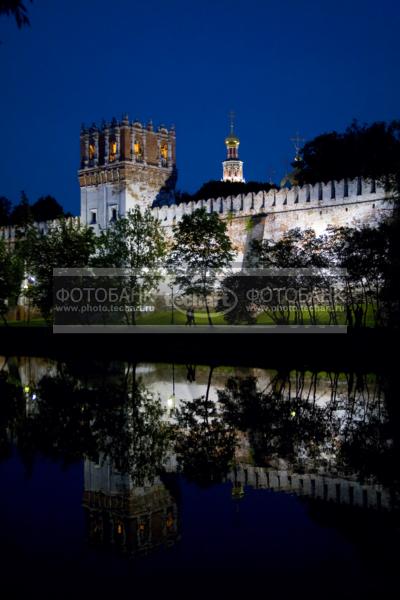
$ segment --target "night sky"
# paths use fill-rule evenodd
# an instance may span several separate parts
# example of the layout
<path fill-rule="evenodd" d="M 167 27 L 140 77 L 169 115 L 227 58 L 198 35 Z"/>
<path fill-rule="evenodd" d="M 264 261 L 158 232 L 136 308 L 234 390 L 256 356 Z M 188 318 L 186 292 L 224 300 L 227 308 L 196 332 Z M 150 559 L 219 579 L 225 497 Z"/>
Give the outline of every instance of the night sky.
<path fill-rule="evenodd" d="M 77 182 L 80 125 L 128 114 L 130 118 L 177 126 L 178 189 L 194 191 L 208 179 L 221 179 L 221 162 L 225 157 L 224 138 L 228 132 L 228 113 L 232 108 L 237 114 L 237 133 L 241 139 L 240 156 L 243 160 L 246 180 L 280 180 L 295 154 L 290 140 L 298 130 L 306 140 L 328 130 L 342 130 L 355 118 L 362 122 L 400 118 L 399 37 L 400 6 L 397 0 L 337 0 L 330 2 L 323 0 L 202 0 L 197 2 L 178 0 L 34 0 L 33 5 L 26 0 L 32 27 L 18 30 L 12 18 L 0 17 L 1 110 L 0 115 L 0 193 L 16 203 L 23 189 L 32 202 L 45 193 L 53 195 L 72 213 L 79 213 L 79 188 Z"/>

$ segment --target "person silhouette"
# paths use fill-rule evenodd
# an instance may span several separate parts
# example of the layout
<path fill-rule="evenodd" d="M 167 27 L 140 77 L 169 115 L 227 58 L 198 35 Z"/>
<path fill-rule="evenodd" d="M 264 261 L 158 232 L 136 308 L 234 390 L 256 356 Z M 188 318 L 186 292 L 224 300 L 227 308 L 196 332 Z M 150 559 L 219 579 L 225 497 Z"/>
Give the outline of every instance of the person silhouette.
<path fill-rule="evenodd" d="M 195 325 L 194 312 L 192 307 L 189 307 L 186 312 L 186 325 L 192 326 L 190 325 Z"/>

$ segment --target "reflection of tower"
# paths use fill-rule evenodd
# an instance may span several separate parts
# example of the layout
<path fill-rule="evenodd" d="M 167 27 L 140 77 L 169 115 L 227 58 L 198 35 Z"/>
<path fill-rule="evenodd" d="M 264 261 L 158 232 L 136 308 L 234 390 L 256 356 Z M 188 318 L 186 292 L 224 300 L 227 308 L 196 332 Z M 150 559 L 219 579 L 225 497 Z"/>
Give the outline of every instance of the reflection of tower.
<path fill-rule="evenodd" d="M 83 504 L 86 513 L 88 537 L 91 543 L 116 549 L 117 551 L 131 555 L 148 552 L 162 545 L 172 545 L 178 540 L 177 506 L 175 501 L 160 479 L 156 478 L 155 482 L 141 487 L 135 486 L 130 476 L 116 471 L 108 460 L 101 464 L 96 464 L 86 459 L 84 480 L 85 486 Z"/>
<path fill-rule="evenodd" d="M 223 182 L 245 182 L 243 175 L 243 162 L 239 160 L 238 151 L 240 141 L 234 132 L 234 113 L 230 112 L 230 135 L 225 139 L 225 143 L 227 150 L 227 157 L 225 161 L 223 161 Z"/>

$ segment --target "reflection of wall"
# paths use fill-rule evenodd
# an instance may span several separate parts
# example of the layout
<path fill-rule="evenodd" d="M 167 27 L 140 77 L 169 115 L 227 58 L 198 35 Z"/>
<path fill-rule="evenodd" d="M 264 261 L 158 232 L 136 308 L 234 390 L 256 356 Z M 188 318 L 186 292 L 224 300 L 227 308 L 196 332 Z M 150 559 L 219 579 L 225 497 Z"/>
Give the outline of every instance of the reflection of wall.
<path fill-rule="evenodd" d="M 174 544 L 178 538 L 178 522 L 177 505 L 170 493 L 158 478 L 154 483 L 139 487 L 134 486 L 131 476 L 116 472 L 108 460 L 102 465 L 86 460 L 84 468 L 84 488 L 83 504 L 86 514 L 88 537 L 91 543 L 103 546 L 111 547 L 118 551 L 131 555 L 148 552 L 160 546 Z"/>
<path fill-rule="evenodd" d="M 293 493 L 300 496 L 305 496 L 326 501 L 366 508 L 389 510 L 392 508 L 392 499 L 389 491 L 378 484 L 363 484 L 350 477 L 346 478 L 329 474 L 303 474 L 293 473 L 286 470 L 276 470 L 245 464 L 240 464 L 228 475 L 228 480 L 232 482 L 237 490 L 246 485 L 258 488 L 269 489 L 275 491 Z"/>

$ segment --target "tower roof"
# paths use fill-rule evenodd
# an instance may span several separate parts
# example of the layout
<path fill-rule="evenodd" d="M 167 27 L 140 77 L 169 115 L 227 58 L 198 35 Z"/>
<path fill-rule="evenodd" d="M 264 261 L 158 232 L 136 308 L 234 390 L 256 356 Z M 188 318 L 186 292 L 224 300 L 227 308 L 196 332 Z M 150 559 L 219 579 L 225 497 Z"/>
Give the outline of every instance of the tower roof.
<path fill-rule="evenodd" d="M 229 115 L 230 119 L 230 132 L 229 136 L 225 138 L 225 143 L 228 148 L 236 148 L 239 146 L 240 142 L 239 138 L 235 135 L 234 130 L 234 119 L 235 115 L 233 111 L 231 111 Z"/>
<path fill-rule="evenodd" d="M 235 147 L 239 146 L 240 142 L 239 138 L 232 132 L 231 133 L 225 140 L 225 143 L 227 147 Z"/>

